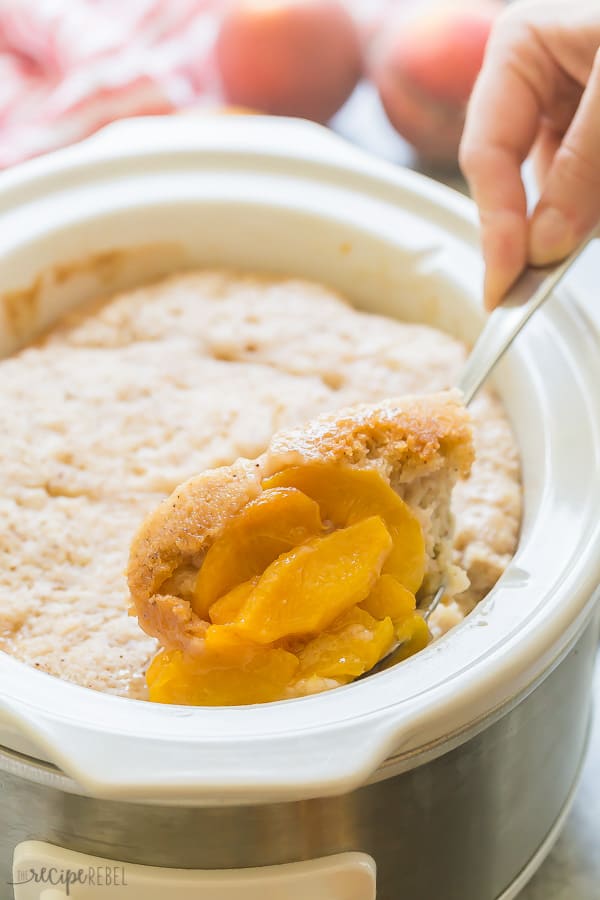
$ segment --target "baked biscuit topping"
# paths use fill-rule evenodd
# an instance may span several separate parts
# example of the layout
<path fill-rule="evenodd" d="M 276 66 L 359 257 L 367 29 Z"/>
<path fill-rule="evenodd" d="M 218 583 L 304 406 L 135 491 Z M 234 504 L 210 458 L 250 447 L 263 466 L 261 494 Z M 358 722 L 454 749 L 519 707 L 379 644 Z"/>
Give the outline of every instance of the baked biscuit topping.
<path fill-rule="evenodd" d="M 436 328 L 357 310 L 326 286 L 291 277 L 209 270 L 176 273 L 161 281 L 78 306 L 59 320 L 41 340 L 0 362 L 0 512 L 0 650 L 43 672 L 100 691 L 143 700 L 148 696 L 145 674 L 158 645 L 126 612 L 130 596 L 124 576 L 131 539 L 139 524 L 174 490 L 169 515 L 153 518 L 153 532 L 137 566 L 136 605 L 154 599 L 140 615 L 151 635 L 171 629 L 175 618 L 185 637 L 204 633 L 208 619 L 194 618 L 191 603 L 201 561 L 225 522 L 262 493 L 262 482 L 278 469 L 318 461 L 360 468 L 361 455 L 380 440 L 366 416 L 360 437 L 351 438 L 352 422 L 333 415 L 316 443 L 305 429 L 288 430 L 322 413 L 411 393 L 430 394 L 456 382 L 467 352 L 463 343 Z M 455 627 L 494 586 L 517 547 L 521 515 L 520 467 L 517 446 L 507 418 L 497 398 L 484 389 L 470 408 L 477 457 L 469 477 L 454 486 L 451 508 L 456 519 L 451 560 L 446 557 L 443 535 L 451 526 L 443 474 L 410 480 L 409 458 L 396 459 L 404 481 L 398 484 L 383 460 L 369 460 L 418 516 L 426 543 L 425 594 L 444 565 L 454 562 L 468 573 L 470 588 L 440 604 L 428 622 L 435 638 Z M 422 415 L 415 464 L 434 460 L 436 440 L 449 441 L 444 418 Z M 271 444 L 268 472 L 247 461 L 261 455 L 277 431 L 281 436 Z M 422 312 L 435 320 L 437 300 L 433 294 Z M 178 502 L 176 486 L 186 484 Z M 198 471 L 207 475 L 187 482 Z"/>

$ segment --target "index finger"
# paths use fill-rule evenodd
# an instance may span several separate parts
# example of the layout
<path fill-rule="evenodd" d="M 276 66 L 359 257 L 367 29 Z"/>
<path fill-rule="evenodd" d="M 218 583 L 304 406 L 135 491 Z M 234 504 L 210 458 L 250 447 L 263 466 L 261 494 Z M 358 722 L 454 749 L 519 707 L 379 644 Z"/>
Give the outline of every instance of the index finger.
<path fill-rule="evenodd" d="M 521 176 L 521 166 L 533 145 L 539 126 L 542 109 L 546 103 L 544 92 L 551 79 L 547 63 L 525 25 L 510 15 L 500 19 L 490 39 L 481 72 L 470 100 L 460 151 L 460 162 L 480 214 L 482 247 L 486 266 L 485 296 L 488 307 L 495 306 L 525 265 L 527 256 L 527 207 L 525 191 Z"/>

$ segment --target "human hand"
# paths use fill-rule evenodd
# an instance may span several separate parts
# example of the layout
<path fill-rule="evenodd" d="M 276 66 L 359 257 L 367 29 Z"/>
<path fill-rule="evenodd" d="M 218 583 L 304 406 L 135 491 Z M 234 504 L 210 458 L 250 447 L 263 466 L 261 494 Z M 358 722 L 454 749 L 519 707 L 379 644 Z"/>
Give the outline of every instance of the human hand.
<path fill-rule="evenodd" d="M 486 267 L 484 290 L 486 306 L 493 310 L 527 262 L 541 266 L 566 256 L 600 218 L 600 0 L 524 0 L 509 7 L 496 22 L 487 47 L 484 63 L 470 102 L 460 150 L 460 163 L 480 213 L 482 246 Z M 541 194 L 532 216 L 528 220 L 525 190 L 521 176 L 521 164 L 531 154 Z"/>

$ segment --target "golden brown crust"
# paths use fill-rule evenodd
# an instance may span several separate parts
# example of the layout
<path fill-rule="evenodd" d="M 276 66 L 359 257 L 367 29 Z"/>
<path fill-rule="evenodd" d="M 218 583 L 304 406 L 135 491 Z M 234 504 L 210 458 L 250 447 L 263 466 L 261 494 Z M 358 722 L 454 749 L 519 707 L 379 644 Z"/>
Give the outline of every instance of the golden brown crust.
<path fill-rule="evenodd" d="M 459 393 L 454 391 L 419 397 L 412 396 L 353 406 L 335 413 L 321 416 L 304 426 L 274 435 L 268 449 L 261 459 L 267 458 L 265 465 L 267 475 L 284 467 L 289 454 L 295 454 L 296 461 L 286 465 L 317 461 L 362 466 L 381 458 L 400 481 L 406 482 L 448 466 L 464 476 L 468 474 L 473 460 L 473 451 L 468 413 L 461 402 Z"/>
<path fill-rule="evenodd" d="M 185 599 L 160 593 L 160 589 L 179 567 L 201 561 L 202 556 L 220 533 L 225 523 L 260 493 L 262 479 L 289 467 L 318 461 L 366 468 L 375 466 L 388 478 L 393 474 L 395 481 L 407 483 L 445 468 L 465 477 L 474 461 L 470 420 L 457 391 L 417 397 L 407 397 L 353 407 L 317 418 L 305 426 L 275 435 L 265 453 L 255 460 L 239 460 L 231 466 L 207 471 L 185 482 L 144 521 L 132 543 L 127 575 L 134 608 L 142 628 L 168 646 L 188 646 L 203 634 L 205 626 Z"/>
<path fill-rule="evenodd" d="M 132 543 L 127 574 L 131 594 L 139 613 L 140 609 L 138 601 L 144 601 L 151 597 L 182 563 L 205 551 L 219 533 L 225 522 L 260 493 L 261 472 L 257 461 L 239 460 L 231 466 L 208 470 L 183 483 L 144 520 Z"/>

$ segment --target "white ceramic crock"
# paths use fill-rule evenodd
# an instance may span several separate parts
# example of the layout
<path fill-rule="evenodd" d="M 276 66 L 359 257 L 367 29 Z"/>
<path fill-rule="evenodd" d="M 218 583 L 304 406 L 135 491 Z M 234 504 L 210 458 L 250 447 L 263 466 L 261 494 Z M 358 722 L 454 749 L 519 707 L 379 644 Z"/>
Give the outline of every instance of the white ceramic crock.
<path fill-rule="evenodd" d="M 310 698 L 247 708 L 186 708 L 161 706 L 104 695 L 49 677 L 0 653 L 0 745 L 38 759 L 51 761 L 77 783 L 77 790 L 92 797 L 190 807 L 252 804 L 341 794 L 390 775 L 390 756 L 394 775 L 447 753 L 488 726 L 531 691 L 565 657 L 591 618 L 600 572 L 600 356 L 596 339 L 566 291 L 561 291 L 524 331 L 498 370 L 495 383 L 509 413 L 522 452 L 526 513 L 518 552 L 497 586 L 461 626 L 405 664 L 353 685 Z M 333 285 L 360 308 L 435 325 L 472 342 L 482 323 L 479 293 L 482 272 L 473 207 L 461 196 L 422 177 L 364 155 L 316 125 L 256 117 L 184 117 L 119 123 L 79 145 L 0 175 L 0 352 L 9 353 L 80 300 L 178 268 L 215 264 L 303 275 Z"/>
<path fill-rule="evenodd" d="M 405 665 L 341 690 L 306 699 L 245 709 L 176 709 L 106 696 L 51 678 L 0 654 L 2 744 L 53 760 L 95 794 L 200 801 L 217 797 L 234 801 L 337 792 L 362 784 L 393 749 L 412 750 L 468 728 L 531 684 L 568 646 L 600 580 L 600 432 L 599 409 L 600 361 L 594 340 L 565 297 L 552 303 L 521 336 L 495 380 L 515 427 L 524 461 L 525 519 L 519 551 L 498 585 L 465 624 Z M 5 173 L 0 180 L 1 294 L 28 288 L 52 270 L 109 251 L 149 246 L 152 273 L 177 265 L 223 264 L 305 275 L 335 286 L 360 307 L 433 324 L 472 340 L 480 324 L 479 293 L 481 270 L 472 207 L 464 198 L 417 175 L 367 157 L 316 126 L 288 121 L 236 117 L 139 121 L 114 125 L 87 142 Z M 91 271 L 61 280 L 48 275 L 27 318 L 0 322 L 5 353 L 82 297 L 146 275 L 144 253 L 132 254 L 134 272 L 118 269 L 98 285 Z M 253 765 L 239 766 L 243 744 Z"/>

